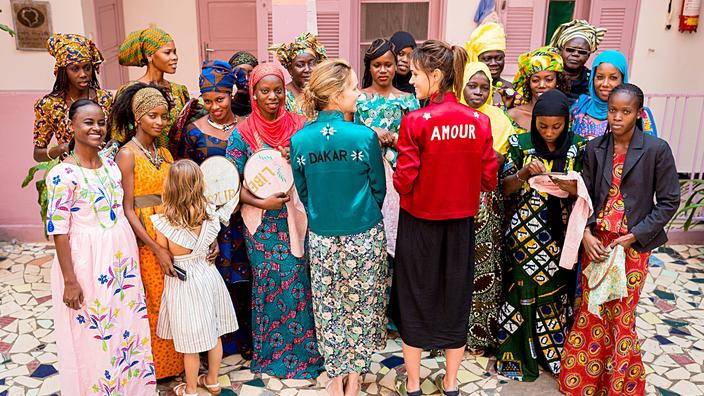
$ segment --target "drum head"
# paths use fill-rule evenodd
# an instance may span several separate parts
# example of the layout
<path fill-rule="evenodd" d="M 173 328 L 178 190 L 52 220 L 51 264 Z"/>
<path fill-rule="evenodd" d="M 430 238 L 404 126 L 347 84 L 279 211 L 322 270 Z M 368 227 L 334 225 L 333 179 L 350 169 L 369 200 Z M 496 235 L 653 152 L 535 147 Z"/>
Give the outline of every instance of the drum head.
<path fill-rule="evenodd" d="M 226 158 L 221 156 L 214 156 L 207 159 L 201 163 L 200 167 L 204 175 L 205 187 L 205 195 L 209 202 L 219 206 L 224 204 L 231 200 L 235 195 L 239 195 L 240 185 L 240 176 L 234 164 Z"/>
<path fill-rule="evenodd" d="M 278 150 L 272 149 L 262 149 L 254 153 L 248 160 L 245 165 L 244 172 L 244 181 L 248 189 L 256 196 L 263 199 L 277 193 L 286 193 L 292 188 L 294 183 L 291 165 L 286 161 Z"/>

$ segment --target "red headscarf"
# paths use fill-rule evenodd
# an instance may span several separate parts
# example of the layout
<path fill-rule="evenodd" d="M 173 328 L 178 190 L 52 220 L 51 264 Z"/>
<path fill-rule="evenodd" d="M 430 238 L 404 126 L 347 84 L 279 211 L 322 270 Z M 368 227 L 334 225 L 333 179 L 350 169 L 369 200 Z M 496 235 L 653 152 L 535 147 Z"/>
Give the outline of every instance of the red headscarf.
<path fill-rule="evenodd" d="M 290 139 L 293 134 L 302 128 L 306 120 L 305 116 L 295 115 L 289 112 L 285 108 L 285 102 L 281 102 L 276 120 L 269 121 L 264 118 L 254 98 L 254 89 L 258 82 L 265 77 L 272 75 L 280 78 L 283 83 L 285 81 L 284 76 L 280 68 L 272 63 L 264 63 L 255 67 L 250 75 L 249 90 L 252 107 L 252 111 L 251 115 L 238 125 L 238 130 L 245 142 L 255 149 L 261 148 L 257 134 L 261 140 L 273 148 L 286 147 L 290 146 Z"/>

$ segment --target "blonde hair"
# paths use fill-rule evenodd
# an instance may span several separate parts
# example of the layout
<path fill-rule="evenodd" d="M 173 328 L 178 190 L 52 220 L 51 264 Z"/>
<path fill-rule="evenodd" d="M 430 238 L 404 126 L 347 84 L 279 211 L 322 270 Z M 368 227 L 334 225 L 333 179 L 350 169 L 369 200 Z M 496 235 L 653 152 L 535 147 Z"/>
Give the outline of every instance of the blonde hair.
<path fill-rule="evenodd" d="M 184 159 L 173 162 L 164 183 L 164 190 L 162 196 L 163 208 L 163 215 L 172 226 L 191 229 L 201 226 L 203 222 L 209 218 L 207 211 L 207 201 L 204 194 L 205 184 L 202 172 L 196 163 L 188 159 Z"/>
<path fill-rule="evenodd" d="M 322 110 L 330 103 L 332 99 L 340 95 L 346 88 L 352 73 L 352 68 L 348 62 L 342 59 L 336 59 L 323 61 L 313 69 L 309 82 L 303 92 L 303 101 L 302 108 L 305 115 L 310 118 L 314 118 L 318 112 Z"/>

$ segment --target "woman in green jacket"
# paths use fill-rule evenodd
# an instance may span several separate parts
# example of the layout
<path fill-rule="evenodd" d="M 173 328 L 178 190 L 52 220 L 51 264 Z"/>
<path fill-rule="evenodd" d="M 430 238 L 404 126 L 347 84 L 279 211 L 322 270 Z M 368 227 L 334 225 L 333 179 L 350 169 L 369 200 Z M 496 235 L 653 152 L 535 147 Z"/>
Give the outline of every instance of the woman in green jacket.
<path fill-rule="evenodd" d="M 390 280 L 386 258 L 386 244 L 381 209 L 386 191 L 384 166 L 380 146 L 375 132 L 364 126 L 345 121 L 342 113 L 355 113 L 359 93 L 357 76 L 345 60 L 321 62 L 313 72 L 304 96 L 304 108 L 309 118 L 315 119 L 292 137 L 290 157 L 297 191 L 308 215 L 309 225 L 309 257 L 312 275 L 313 305 L 319 348 L 325 359 L 325 368 L 332 379 L 327 388 L 331 395 L 343 395 L 343 379 L 347 377 L 346 396 L 359 394 L 359 375 L 369 371 L 373 352 L 385 348 L 387 319 L 385 314 Z"/>

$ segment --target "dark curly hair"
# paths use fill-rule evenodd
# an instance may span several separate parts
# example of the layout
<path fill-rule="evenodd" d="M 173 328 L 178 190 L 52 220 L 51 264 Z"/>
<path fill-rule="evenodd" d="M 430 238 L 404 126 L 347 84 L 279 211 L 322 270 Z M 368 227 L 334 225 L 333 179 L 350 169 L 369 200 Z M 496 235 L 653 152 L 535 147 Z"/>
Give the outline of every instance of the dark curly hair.
<path fill-rule="evenodd" d="M 167 102 L 167 111 L 170 111 L 173 106 L 173 104 L 167 89 L 152 83 L 152 84 L 137 82 L 125 88 L 115 99 L 112 108 L 111 123 L 116 129 L 125 131 L 125 137 L 123 142 L 119 142 L 123 145 L 130 140 L 136 133 L 134 114 L 132 110 L 132 100 L 135 94 L 142 89 L 150 87 L 158 90 Z"/>
<path fill-rule="evenodd" d="M 571 83 L 567 76 L 562 72 L 555 72 L 557 80 L 557 89 L 566 94 L 570 92 Z M 533 98 L 533 94 L 530 88 L 530 77 L 525 82 L 522 87 L 514 87 L 518 90 L 521 89 L 523 94 L 523 98 L 524 102 L 530 102 Z"/>

